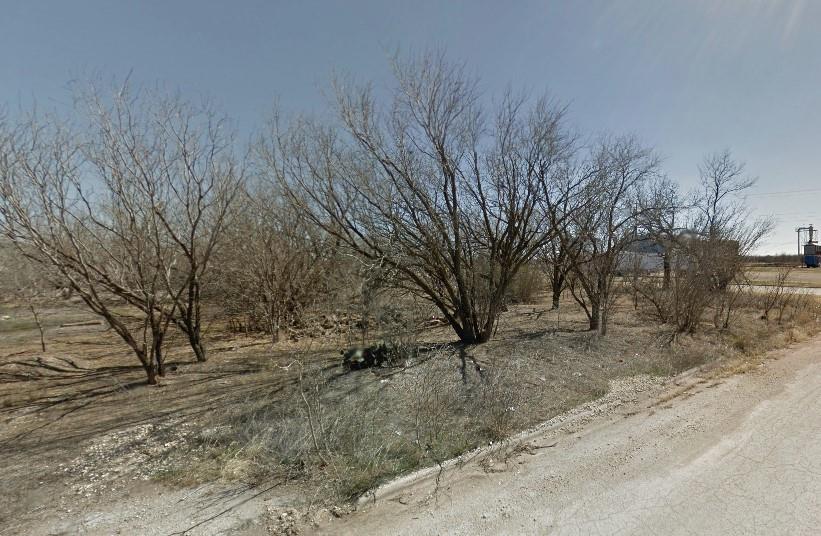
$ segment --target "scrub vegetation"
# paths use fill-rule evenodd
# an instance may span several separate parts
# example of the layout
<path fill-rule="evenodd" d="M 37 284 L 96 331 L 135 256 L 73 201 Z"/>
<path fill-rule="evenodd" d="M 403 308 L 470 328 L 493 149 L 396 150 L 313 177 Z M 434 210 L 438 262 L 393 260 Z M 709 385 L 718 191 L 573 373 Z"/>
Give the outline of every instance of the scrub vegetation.
<path fill-rule="evenodd" d="M 782 269 L 763 292 L 748 267 L 749 255 L 771 228 L 770 221 L 749 219 L 743 195 L 754 182 L 728 150 L 706 156 L 699 166 L 699 186 L 688 192 L 663 172 L 663 160 L 642 139 L 618 133 L 579 134 L 568 122 L 565 105 L 548 96 L 485 95 L 464 65 L 432 53 L 393 58 L 394 85 L 387 94 L 344 77 L 333 82 L 331 118 L 284 117 L 276 110 L 249 143 L 240 142 L 229 120 L 208 104 L 127 85 L 106 92 L 93 84 L 76 89 L 74 113 L 0 117 L 0 409 L 4 423 L 0 437 L 7 459 L 30 472 L 4 469 L 11 493 L 0 500 L 0 511 L 19 513 L 31 496 L 31 478 L 59 488 L 73 482 L 122 483 L 124 478 L 156 478 L 179 487 L 206 482 L 288 483 L 307 503 L 351 501 L 392 476 L 439 463 L 520 431 L 607 393 L 614 379 L 666 377 L 693 367 L 751 358 L 817 332 L 819 307 L 813 296 L 790 287 L 792 272 Z M 65 475 L 48 470 L 58 463 L 66 465 Z"/>

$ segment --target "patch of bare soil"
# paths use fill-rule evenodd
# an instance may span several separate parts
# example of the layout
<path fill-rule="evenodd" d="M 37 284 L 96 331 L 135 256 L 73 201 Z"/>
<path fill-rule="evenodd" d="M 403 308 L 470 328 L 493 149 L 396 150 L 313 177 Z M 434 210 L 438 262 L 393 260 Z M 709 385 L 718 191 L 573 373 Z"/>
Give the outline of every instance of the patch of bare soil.
<path fill-rule="evenodd" d="M 47 353 L 41 353 L 36 327 L 26 322 L 25 310 L 6 308 L 0 312 L 6 319 L 0 323 L 0 472 L 0 534 L 40 534 L 44 522 L 58 533 L 111 534 L 111 526 L 88 521 L 112 515 L 110 508 L 121 508 L 123 515 L 133 509 L 148 522 L 168 508 L 166 497 L 193 492 L 169 488 L 156 482 L 174 460 L 193 455 L 186 450 L 186 439 L 207 414 L 236 400 L 259 397 L 273 397 L 293 378 L 270 374 L 271 369 L 289 357 L 288 353 L 270 351 L 258 340 L 242 338 L 212 339 L 213 360 L 199 365 L 188 355 L 181 341 L 173 341 L 169 367 L 174 369 L 159 388 L 144 385 L 144 373 L 115 337 L 90 316 L 71 308 L 51 310 L 45 313 Z M 217 493 L 201 514 L 186 509 L 169 519 L 168 527 L 185 527 L 189 520 L 221 511 L 232 501 L 217 499 L 234 495 L 240 498 L 260 490 L 241 483 L 217 484 L 196 488 L 194 496 L 203 499 Z M 324 359 L 320 351 L 314 358 Z M 125 528 L 124 534 L 136 533 Z"/>

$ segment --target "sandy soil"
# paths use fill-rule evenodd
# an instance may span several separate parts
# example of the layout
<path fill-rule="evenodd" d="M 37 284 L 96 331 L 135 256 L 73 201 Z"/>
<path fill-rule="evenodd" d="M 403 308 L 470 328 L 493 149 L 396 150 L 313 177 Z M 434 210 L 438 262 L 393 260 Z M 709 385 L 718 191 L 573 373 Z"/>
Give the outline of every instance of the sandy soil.
<path fill-rule="evenodd" d="M 311 531 L 323 534 L 468 534 L 816 534 L 821 523 L 821 349 L 818 339 L 772 354 L 750 373 L 724 379 L 680 377 L 671 384 L 650 387 L 639 395 L 611 402 L 593 418 L 597 405 L 561 418 L 525 439 L 520 448 L 481 454 L 460 467 L 414 479 L 407 479 L 378 490 L 373 500 L 356 513 L 341 520 L 323 521 Z"/>

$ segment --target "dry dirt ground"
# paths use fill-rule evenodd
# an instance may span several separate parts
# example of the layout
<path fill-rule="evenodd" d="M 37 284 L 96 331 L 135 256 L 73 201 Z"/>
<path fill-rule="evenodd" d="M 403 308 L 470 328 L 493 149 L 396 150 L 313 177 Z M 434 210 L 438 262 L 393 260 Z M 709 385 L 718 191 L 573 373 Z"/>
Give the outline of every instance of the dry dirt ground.
<path fill-rule="evenodd" d="M 213 334 L 208 338 L 211 358 L 207 364 L 194 364 L 182 341 L 169 340 L 172 370 L 161 387 L 144 386 L 144 373 L 111 332 L 96 324 L 81 325 L 95 318 L 78 308 L 63 306 L 40 311 L 46 328 L 47 352 L 41 352 L 36 328 L 24 308 L 0 307 L 0 490 L 0 536 L 15 534 L 248 534 L 288 533 L 294 525 L 305 531 L 356 532 L 360 521 L 374 533 L 382 533 L 384 507 L 317 529 L 289 507 L 302 500 L 300 488 L 274 480 L 254 485 L 219 479 L 199 485 L 173 485 L 161 476 L 167 471 L 180 471 L 179 455 L 198 456 L 185 446 L 215 411 L 250 400 L 275 399 L 296 379 L 287 369 L 296 354 L 308 355 L 303 347 L 281 344 L 273 348 L 263 339 Z M 659 352 L 648 347 L 653 338 L 641 320 L 625 320 L 614 328 L 606 350 L 585 347 L 584 318 L 563 313 L 557 315 L 540 306 L 517 306 L 507 313 L 497 337 L 476 353 L 475 358 L 489 362 L 497 355 L 507 359 L 514 347 L 532 355 L 544 369 L 533 371 L 532 384 L 555 384 L 555 400 L 544 410 L 548 416 L 600 395 L 611 381 L 611 391 L 604 399 L 559 420 L 614 419 L 640 392 L 652 397 L 671 387 L 657 377 L 626 379 L 647 371 L 662 376 L 687 365 L 659 359 Z M 522 447 L 516 461 L 468 463 L 463 470 L 447 473 L 448 479 L 463 478 L 498 491 L 494 478 L 509 479 L 525 470 L 519 461 L 544 459 L 545 453 L 562 453 L 563 459 L 549 462 L 553 472 L 539 473 L 544 467 L 534 466 L 532 479 L 546 479 L 536 491 L 539 496 L 549 494 L 552 486 L 568 482 L 597 486 L 612 469 L 594 466 L 592 460 L 610 452 L 628 462 L 643 440 L 666 452 L 663 423 L 653 421 L 674 413 L 664 404 L 648 410 L 638 406 L 630 410 L 648 415 L 647 425 L 639 414 L 627 420 L 630 451 L 619 451 L 616 446 L 624 428 L 614 428 L 609 445 L 600 444 L 592 450 L 568 450 L 573 436 L 564 432 L 555 448 L 541 440 Z M 381 503 L 397 508 L 395 533 L 416 533 L 415 524 L 428 531 L 460 532 L 462 525 L 424 525 L 423 519 L 449 519 L 444 511 L 419 509 L 418 499 L 401 498 Z M 312 364 L 330 371 L 338 370 L 339 350 L 346 342 L 336 339 L 309 351 Z M 465 515 L 465 527 L 502 531 L 507 526 L 486 520 L 505 513 L 482 498 L 478 521 Z M 674 421 L 693 433 L 709 425 L 708 414 Z M 575 457 L 591 466 L 590 472 L 556 472 L 555 463 L 566 464 Z M 442 488 L 431 504 L 459 506 L 459 495 Z M 424 333 L 432 341 L 452 338 L 446 327 Z M 416 498 L 427 497 L 426 484 L 420 482 Z M 752 390 L 739 400 L 750 402 L 759 394 Z M 505 491 L 518 490 L 515 480 L 507 480 Z M 670 437 L 686 442 L 687 434 L 678 431 Z M 648 438 L 635 435 L 649 425 Z M 744 410 L 712 406 L 732 413 Z M 712 384 L 698 384 L 703 392 Z M 411 502 L 413 510 L 400 503 Z"/>
<path fill-rule="evenodd" d="M 279 529 L 281 518 L 271 526 L 269 511 L 301 501 L 299 487 L 283 486 L 276 480 L 254 485 L 225 481 L 179 486 L 162 477 L 167 470 L 180 474 L 179 456 L 187 451 L 188 440 L 201 431 L 212 413 L 249 400 L 274 400 L 296 380 L 292 364 L 295 354 L 336 375 L 339 368 L 339 349 L 349 343 L 343 340 L 326 341 L 326 348 L 282 343 L 273 348 L 264 339 L 212 334 L 209 338 L 211 360 L 204 364 L 194 363 L 181 340 L 169 340 L 168 362 L 172 370 L 160 387 L 144 386 L 144 372 L 113 334 L 81 308 L 64 305 L 40 310 L 46 332 L 47 352 L 40 351 L 37 329 L 25 307 L 0 307 L 0 489 L 0 535 L 19 534 L 266 534 Z M 634 352 L 622 336 L 620 351 L 603 362 L 595 352 L 570 356 L 567 360 L 559 354 L 549 356 L 550 371 L 534 371 L 538 381 L 562 383 L 551 406 L 543 408 L 550 415 L 601 394 L 609 375 L 629 375 L 648 368 L 666 371 L 672 364 L 654 362 L 649 354 Z M 504 328 L 480 353 L 505 355 L 514 344 L 529 353 L 531 347 L 540 347 L 553 329 L 564 338 L 584 337 L 584 321 L 578 314 L 558 316 L 542 307 L 520 306 L 510 313 Z M 429 329 L 424 335 L 435 342 L 452 338 L 447 328 Z M 626 351 L 633 361 L 620 358 Z"/>
<path fill-rule="evenodd" d="M 199 366 L 184 354 L 169 356 L 175 369 L 159 388 L 144 386 L 144 373 L 113 335 L 99 325 L 59 326 L 95 320 L 80 309 L 64 308 L 41 311 L 46 326 L 47 352 L 41 353 L 36 333 L 23 310 L 7 308 L 0 312 L 6 319 L 0 322 L 0 489 L 0 534 L 170 534 L 192 528 L 193 535 L 205 524 L 209 535 L 238 527 L 248 534 L 268 532 L 260 523 L 261 510 L 247 510 L 248 498 L 275 494 L 276 482 L 264 488 L 218 483 L 186 489 L 167 486 L 155 480 L 184 441 L 193 424 L 218 407 L 246 397 L 275 396 L 289 378 L 262 373 L 288 357 L 282 354 L 254 352 L 260 345 L 259 341 L 236 339 L 212 342 L 212 352 L 220 358 Z"/>
<path fill-rule="evenodd" d="M 789 274 L 786 280 L 786 285 L 791 286 L 805 288 L 821 288 L 821 268 L 794 268 Z M 756 266 L 751 268 L 747 271 L 747 275 L 752 282 L 761 285 L 773 284 L 775 281 L 781 268 L 769 266 Z"/>
<path fill-rule="evenodd" d="M 696 374 L 685 375 L 663 385 L 650 385 L 640 395 L 608 395 L 604 400 L 561 417 L 521 439 L 519 448 L 482 453 L 466 464 L 443 473 L 402 480 L 377 491 L 372 502 L 345 519 L 321 522 L 313 531 L 323 534 L 426 535 L 554 534 L 569 535 L 606 534 L 724 534 L 817 534 L 821 523 L 821 342 L 818 338 L 772 354 L 747 374 L 707 379 Z"/>

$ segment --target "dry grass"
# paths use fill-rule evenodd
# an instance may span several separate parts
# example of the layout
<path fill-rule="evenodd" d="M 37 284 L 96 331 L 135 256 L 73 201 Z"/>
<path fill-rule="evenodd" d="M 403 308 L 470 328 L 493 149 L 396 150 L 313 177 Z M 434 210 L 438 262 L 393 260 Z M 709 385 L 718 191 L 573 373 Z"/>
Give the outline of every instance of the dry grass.
<path fill-rule="evenodd" d="M 790 287 L 809 288 L 821 288 L 821 270 L 809 268 L 796 268 L 790 272 L 785 284 Z M 751 266 L 746 273 L 747 277 L 755 284 L 764 286 L 775 284 L 779 271 L 784 268 L 781 266 Z"/>
<path fill-rule="evenodd" d="M 198 438 L 201 464 L 185 464 L 186 480 L 222 478 L 257 481 L 275 476 L 302 481 L 312 500 L 348 501 L 390 478 L 421 467 L 435 465 L 478 446 L 494 442 L 607 393 L 609 380 L 642 374 L 668 376 L 704 364 L 710 375 L 719 370 L 738 371 L 768 350 L 780 347 L 818 332 L 818 306 L 814 299 L 794 304 L 781 324 L 761 320 L 756 298 L 751 296 L 735 314 L 731 330 L 716 330 L 706 323 L 701 333 L 672 339 L 670 329 L 651 325 L 625 300 L 617 305 L 611 333 L 604 340 L 584 331 L 584 317 L 568 303 L 562 312 L 549 311 L 543 306 L 513 306 L 503 321 L 504 328 L 490 343 L 472 348 L 444 345 L 401 367 L 343 374 L 312 369 L 304 364 L 303 380 L 281 400 L 248 400 L 219 412 Z"/>
<path fill-rule="evenodd" d="M 305 370 L 303 382 L 297 384 L 280 400 L 250 399 L 226 409 L 204 428 L 195 440 L 194 449 L 201 461 L 195 464 L 181 457 L 182 468 L 165 476 L 175 481 L 211 480 L 215 477 L 256 481 L 274 476 L 300 480 L 310 484 L 315 495 L 332 500 L 355 498 L 383 480 L 422 466 L 438 463 L 484 443 L 502 438 L 520 427 L 512 413 L 522 407 L 522 391 L 514 372 L 488 372 L 484 379 L 474 372 L 465 383 L 450 358 L 451 348 L 443 348 L 427 354 L 425 361 L 410 364 L 401 371 L 357 372 L 341 376 L 321 370 Z"/>
<path fill-rule="evenodd" d="M 207 364 L 194 364 L 182 341 L 171 340 L 170 359 L 181 367 L 164 380 L 165 387 L 148 388 L 127 352 L 119 350 L 113 335 L 100 327 L 58 328 L 61 322 L 88 319 L 75 309 L 46 310 L 48 355 L 39 353 L 36 329 L 26 323 L 23 309 L 5 308 L 15 322 L 0 325 L 0 370 L 29 375 L 0 385 L 3 425 L 0 434 L 11 460 L 3 475 L 12 493 L 0 501 L 0 509 L 24 508 L 30 482 L 57 482 L 54 465 L 89 459 L 88 449 L 97 444 L 117 443 L 117 451 L 105 449 L 87 470 L 102 474 L 113 464 L 125 468 L 116 477 L 122 481 L 148 443 L 156 446 L 161 463 L 141 465 L 137 479 L 152 477 L 183 485 L 218 480 L 260 482 L 289 480 L 308 502 L 350 500 L 391 477 L 425 466 L 431 466 L 478 446 L 494 442 L 607 393 L 611 380 L 643 374 L 666 376 L 700 365 L 708 376 L 755 368 L 765 352 L 810 337 L 819 330 L 817 301 L 809 297 L 786 306 L 781 322 L 762 320 L 756 296 L 746 296 L 729 330 L 715 330 L 707 317 L 699 334 L 672 339 L 671 329 L 653 324 L 626 298 L 617 302 L 608 337 L 601 339 L 587 332 L 584 314 L 568 300 L 558 312 L 549 310 L 549 298 L 542 294 L 528 303 L 509 307 L 492 342 L 468 349 L 450 344 L 454 337 L 448 327 L 428 327 L 402 336 L 402 342 L 434 349 L 398 367 L 343 373 L 338 351 L 360 336 L 281 342 L 272 347 L 266 339 L 225 334 L 215 322 L 210 335 L 211 358 Z M 28 366 L 48 356 L 69 357 L 85 367 L 72 375 Z M 143 441 L 130 441 L 135 423 L 150 423 Z M 176 434 L 180 420 L 187 424 L 183 434 Z M 163 450 L 172 434 L 174 447 Z M 372 340 L 386 334 L 374 331 Z"/>

